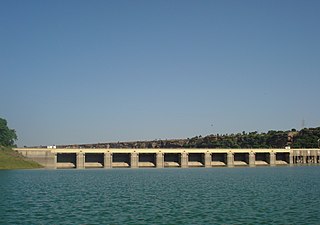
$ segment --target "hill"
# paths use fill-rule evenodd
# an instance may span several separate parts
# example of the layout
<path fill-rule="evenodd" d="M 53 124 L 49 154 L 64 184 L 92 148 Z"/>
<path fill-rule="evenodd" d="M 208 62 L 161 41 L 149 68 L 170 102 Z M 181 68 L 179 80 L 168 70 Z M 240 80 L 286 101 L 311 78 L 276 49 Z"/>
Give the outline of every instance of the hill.
<path fill-rule="evenodd" d="M 58 145 L 57 148 L 284 148 L 288 146 L 292 148 L 318 148 L 320 136 L 320 127 L 315 128 L 305 128 L 299 131 L 294 129 L 286 131 L 279 131 L 271 130 L 267 132 L 258 133 L 257 131 L 247 133 L 245 132 L 234 134 L 216 134 L 208 135 L 204 137 L 200 136 L 184 139 L 162 140 L 144 141 L 122 142 L 106 143 L 86 144 L 64 145 Z"/>

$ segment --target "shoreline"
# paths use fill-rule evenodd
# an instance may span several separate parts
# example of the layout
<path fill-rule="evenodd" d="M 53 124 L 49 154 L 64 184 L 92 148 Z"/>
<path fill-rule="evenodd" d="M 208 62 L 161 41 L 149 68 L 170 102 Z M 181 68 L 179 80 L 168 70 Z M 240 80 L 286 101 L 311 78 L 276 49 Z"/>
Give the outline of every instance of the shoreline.
<path fill-rule="evenodd" d="M 32 160 L 13 150 L 12 148 L 8 147 L 0 147 L 0 170 L 6 170 L 25 169 L 39 169 L 44 168 L 43 166 L 36 162 Z"/>

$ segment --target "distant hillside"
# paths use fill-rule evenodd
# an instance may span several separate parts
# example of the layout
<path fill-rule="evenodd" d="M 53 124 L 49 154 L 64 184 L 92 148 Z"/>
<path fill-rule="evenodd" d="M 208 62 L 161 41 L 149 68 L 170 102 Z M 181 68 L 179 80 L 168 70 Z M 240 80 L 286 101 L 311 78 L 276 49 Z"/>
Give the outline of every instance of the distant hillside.
<path fill-rule="evenodd" d="M 0 147 L 0 169 L 27 169 L 42 168 L 42 166 L 22 156 L 18 153 L 9 148 L 4 147 Z"/>
<path fill-rule="evenodd" d="M 250 132 L 248 133 L 244 132 L 235 134 L 209 135 L 204 137 L 200 136 L 184 139 L 164 140 L 142 141 L 127 142 L 107 143 L 86 144 L 62 145 L 57 146 L 57 148 L 282 148 L 289 146 L 292 148 L 317 148 L 320 137 L 320 127 L 315 128 L 306 128 L 299 131 L 293 129 L 289 131 L 277 131 L 271 130 L 266 133 Z"/>

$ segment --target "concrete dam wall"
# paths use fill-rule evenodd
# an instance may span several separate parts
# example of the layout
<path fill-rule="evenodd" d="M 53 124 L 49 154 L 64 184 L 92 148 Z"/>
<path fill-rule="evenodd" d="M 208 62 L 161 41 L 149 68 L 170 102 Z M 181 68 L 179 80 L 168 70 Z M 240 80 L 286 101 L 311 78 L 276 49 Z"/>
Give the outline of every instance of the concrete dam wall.
<path fill-rule="evenodd" d="M 58 149 L 36 148 L 15 148 L 14 150 L 48 168 L 54 169 L 59 168 L 75 168 L 79 169 L 90 168 L 152 168 L 179 167 L 183 168 L 194 167 L 205 167 L 207 168 L 221 166 L 229 167 L 248 166 L 252 167 L 257 166 L 271 166 L 282 165 L 305 164 L 320 164 L 320 149 L 81 149 Z"/>

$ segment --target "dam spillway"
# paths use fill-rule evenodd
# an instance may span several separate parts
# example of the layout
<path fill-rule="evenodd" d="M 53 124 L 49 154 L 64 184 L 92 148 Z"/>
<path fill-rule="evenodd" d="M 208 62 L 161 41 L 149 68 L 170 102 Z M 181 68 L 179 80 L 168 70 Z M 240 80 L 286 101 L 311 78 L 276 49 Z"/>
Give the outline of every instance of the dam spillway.
<path fill-rule="evenodd" d="M 151 149 L 101 149 L 67 148 L 63 149 L 33 148 L 15 148 L 14 150 L 48 168 L 56 169 L 63 168 L 75 168 L 79 169 L 92 168 L 153 168 L 180 167 L 180 168 L 201 167 L 207 168 L 220 166 L 231 167 L 250 166 L 248 167 L 263 166 L 292 165 L 307 164 L 320 164 L 320 149 Z"/>

